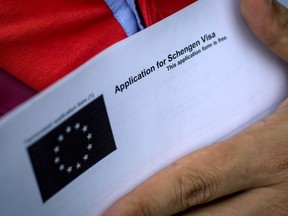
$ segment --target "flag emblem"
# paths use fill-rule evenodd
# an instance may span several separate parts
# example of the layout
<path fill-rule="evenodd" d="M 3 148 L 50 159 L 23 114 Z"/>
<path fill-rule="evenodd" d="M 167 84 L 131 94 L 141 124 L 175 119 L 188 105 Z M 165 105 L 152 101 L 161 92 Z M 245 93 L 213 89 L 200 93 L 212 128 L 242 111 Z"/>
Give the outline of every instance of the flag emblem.
<path fill-rule="evenodd" d="M 35 143 L 28 147 L 28 151 L 41 194 L 43 202 L 47 201 L 49 199 L 91 167 L 114 151 L 116 147 L 107 113 L 103 96 L 100 96 L 68 119 L 55 128 Z"/>

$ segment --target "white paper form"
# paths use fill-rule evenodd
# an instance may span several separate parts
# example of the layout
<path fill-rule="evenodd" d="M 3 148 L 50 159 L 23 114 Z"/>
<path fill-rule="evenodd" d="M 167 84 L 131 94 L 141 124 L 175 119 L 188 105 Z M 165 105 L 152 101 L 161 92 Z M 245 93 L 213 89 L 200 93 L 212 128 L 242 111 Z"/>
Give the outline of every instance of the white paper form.
<path fill-rule="evenodd" d="M 0 211 L 1 215 L 100 215 L 117 199 L 156 172 L 187 153 L 213 143 L 271 109 L 286 97 L 288 88 L 287 65 L 272 54 L 250 33 L 241 17 L 239 10 L 239 1 L 223 0 L 213 1 L 201 0 L 171 17 L 111 47 L 82 66 L 56 84 L 0 120 Z"/>

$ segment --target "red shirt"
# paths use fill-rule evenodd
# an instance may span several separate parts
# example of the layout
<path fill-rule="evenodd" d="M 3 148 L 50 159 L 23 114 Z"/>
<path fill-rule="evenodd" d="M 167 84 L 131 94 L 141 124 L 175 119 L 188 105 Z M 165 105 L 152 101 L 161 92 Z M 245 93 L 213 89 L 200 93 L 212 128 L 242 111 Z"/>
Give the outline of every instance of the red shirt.
<path fill-rule="evenodd" d="M 116 42 L 128 37 L 122 27 L 114 17 L 112 12 L 104 0 L 51 0 L 47 1 L 31 0 L 27 1 L 15 0 L 1 1 L 0 6 L 0 67 L 36 91 L 40 91 L 47 87 L 103 50 Z M 197 0 L 138 0 L 139 9 L 146 26 L 149 26 Z"/>

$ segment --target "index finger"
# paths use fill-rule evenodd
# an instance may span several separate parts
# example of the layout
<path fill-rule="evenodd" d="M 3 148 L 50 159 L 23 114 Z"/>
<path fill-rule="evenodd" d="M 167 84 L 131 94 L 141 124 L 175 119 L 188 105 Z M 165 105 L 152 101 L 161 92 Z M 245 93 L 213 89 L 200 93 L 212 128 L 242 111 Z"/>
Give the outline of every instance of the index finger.
<path fill-rule="evenodd" d="M 247 146 L 253 146 L 254 138 L 251 136 L 244 136 L 240 136 L 224 142 L 204 148 L 189 155 L 179 160 L 170 166 L 160 172 L 145 182 L 136 189 L 115 203 L 105 215 L 108 216 L 123 215 L 127 216 L 132 215 L 171 215 L 182 211 L 193 206 L 211 201 L 218 198 L 235 192 L 254 187 L 259 184 L 259 177 L 253 173 L 254 157 L 253 149 Z"/>

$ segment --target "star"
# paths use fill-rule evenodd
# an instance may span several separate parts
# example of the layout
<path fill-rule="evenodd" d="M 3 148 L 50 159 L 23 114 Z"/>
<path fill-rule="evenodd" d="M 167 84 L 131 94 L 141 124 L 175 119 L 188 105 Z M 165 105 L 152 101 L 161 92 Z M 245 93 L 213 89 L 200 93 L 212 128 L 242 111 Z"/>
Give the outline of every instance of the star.
<path fill-rule="evenodd" d="M 76 166 L 77 169 L 80 169 L 81 167 L 81 163 L 77 163 Z"/>
<path fill-rule="evenodd" d="M 62 171 L 63 171 L 65 167 L 62 163 L 59 167 L 59 170 Z"/>
<path fill-rule="evenodd" d="M 60 142 L 62 142 L 64 140 L 64 136 L 63 135 L 59 135 L 58 140 Z"/>
<path fill-rule="evenodd" d="M 56 157 L 54 160 L 55 165 L 56 164 L 60 162 L 60 157 Z"/>
<path fill-rule="evenodd" d="M 74 127 L 75 127 L 75 128 L 77 131 L 80 127 L 80 123 L 76 123 Z"/>
<path fill-rule="evenodd" d="M 87 126 L 83 126 L 82 131 L 85 132 L 87 131 L 88 127 Z"/>
<path fill-rule="evenodd" d="M 88 154 L 84 155 L 83 159 L 84 161 L 88 160 Z"/>
<path fill-rule="evenodd" d="M 92 144 L 88 144 L 87 149 L 90 150 L 92 149 L 93 145 Z"/>
<path fill-rule="evenodd" d="M 87 136 L 87 138 L 89 141 L 92 137 L 92 134 L 90 132 Z"/>
<path fill-rule="evenodd" d="M 71 131 L 71 127 L 69 125 L 66 129 L 66 133 L 70 133 Z"/>
<path fill-rule="evenodd" d="M 54 152 L 57 153 L 60 151 L 60 147 L 59 146 L 55 146 L 54 148 Z"/>
<path fill-rule="evenodd" d="M 69 173 L 73 172 L 72 171 L 72 167 L 71 166 L 67 168 L 69 169 L 65 170 Z"/>

